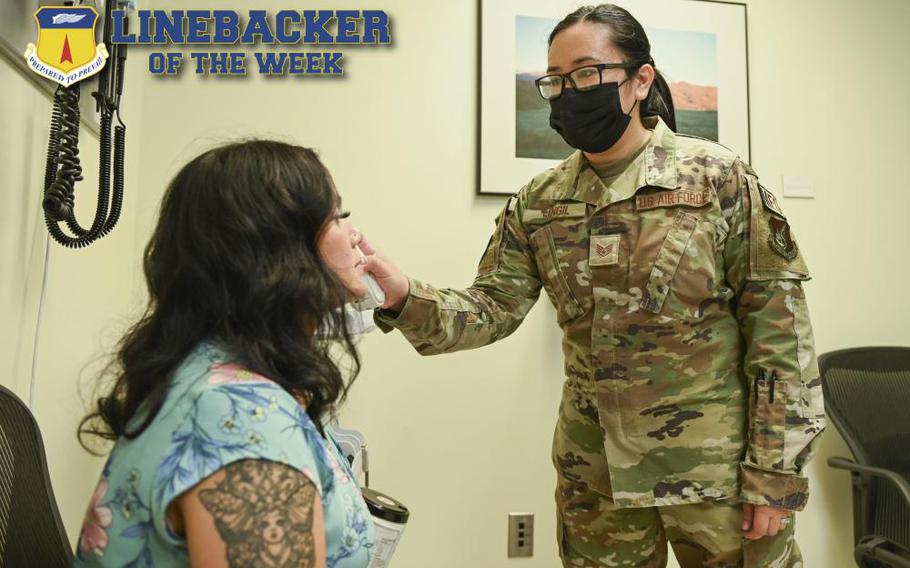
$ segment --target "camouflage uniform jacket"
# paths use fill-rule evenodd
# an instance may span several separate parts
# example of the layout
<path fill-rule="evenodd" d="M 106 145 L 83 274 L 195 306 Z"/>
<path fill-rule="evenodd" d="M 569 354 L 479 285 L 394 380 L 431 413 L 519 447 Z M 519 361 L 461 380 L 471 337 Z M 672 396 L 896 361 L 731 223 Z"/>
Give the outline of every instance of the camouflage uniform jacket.
<path fill-rule="evenodd" d="M 748 502 L 800 511 L 808 498 L 807 479 L 800 474 L 825 423 L 821 389 L 802 282 L 809 274 L 774 195 L 763 188 L 751 168 L 723 146 L 704 140 L 675 134 L 659 119 L 651 120 L 652 136 L 646 148 L 609 187 L 603 184 L 580 151 L 534 179 L 507 202 L 483 256 L 473 285 L 465 290 L 438 289 L 411 278 L 409 295 L 400 313 L 378 310 L 375 319 L 382 330 L 399 329 L 420 354 L 429 355 L 479 347 L 501 339 L 514 331 L 537 300 L 542 285 L 553 304 L 562 330 L 566 376 L 593 385 L 614 502 L 623 507 L 660 506 L 739 497 Z"/>

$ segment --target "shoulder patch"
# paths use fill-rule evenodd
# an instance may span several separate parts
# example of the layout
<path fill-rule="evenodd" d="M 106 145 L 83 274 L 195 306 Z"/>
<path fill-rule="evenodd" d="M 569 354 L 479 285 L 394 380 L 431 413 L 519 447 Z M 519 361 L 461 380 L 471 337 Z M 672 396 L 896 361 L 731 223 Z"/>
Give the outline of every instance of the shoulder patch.
<path fill-rule="evenodd" d="M 762 201 L 765 208 L 782 217 L 786 218 L 777 199 L 772 192 L 771 192 L 759 183 L 758 186 Z"/>
<path fill-rule="evenodd" d="M 518 199 L 517 195 L 512 195 L 509 199 L 506 206 L 506 214 L 510 214 L 514 211 L 516 203 L 517 203 Z"/>
<path fill-rule="evenodd" d="M 495 223 L 496 227 L 488 242 L 487 246 L 478 266 L 478 276 L 482 276 L 487 275 L 499 270 L 500 262 L 503 248 L 506 244 L 508 228 L 507 224 L 512 217 L 516 215 L 520 208 L 524 189 L 513 195 L 510 196 L 502 210 L 496 218 Z"/>
<path fill-rule="evenodd" d="M 805 280 L 809 278 L 809 272 L 788 222 L 778 202 L 772 193 L 760 185 L 755 178 L 748 176 L 746 180 L 750 205 L 750 228 L 749 232 L 750 250 L 750 280 L 791 279 Z"/>
<path fill-rule="evenodd" d="M 769 221 L 770 236 L 769 234 L 769 245 L 773 251 L 777 253 L 788 261 L 792 261 L 798 256 L 797 247 L 791 236 L 789 226 L 786 220 L 770 216 Z"/>

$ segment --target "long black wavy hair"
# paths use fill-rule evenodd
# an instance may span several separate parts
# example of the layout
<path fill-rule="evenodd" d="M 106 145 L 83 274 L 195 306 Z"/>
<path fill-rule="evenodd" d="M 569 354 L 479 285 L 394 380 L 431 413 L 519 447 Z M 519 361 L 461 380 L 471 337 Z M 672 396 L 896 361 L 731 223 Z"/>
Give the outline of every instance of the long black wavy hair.
<path fill-rule="evenodd" d="M 202 340 L 217 339 L 243 366 L 274 381 L 300 400 L 306 401 L 306 411 L 320 429 L 323 417 L 342 401 L 360 369 L 360 361 L 339 307 L 347 300 L 347 293 L 340 281 L 320 257 L 316 246 L 324 226 L 335 219 L 340 202 L 330 175 L 313 150 L 275 141 L 254 140 L 228 144 L 203 153 L 184 166 L 171 182 L 163 198 L 158 223 L 144 252 L 144 272 L 150 297 L 144 315 L 124 335 L 105 373 L 114 380 L 109 392 L 97 400 L 97 407 L 79 423 L 79 440 L 88 449 L 86 434 L 112 441 L 119 437 L 135 438 L 149 425 L 163 404 L 171 377 L 182 361 Z M 332 344 L 313 333 L 326 318 L 331 316 L 335 333 L 352 364 L 342 373 L 331 354 Z M 141 406 L 149 408 L 141 424 L 127 426 Z"/>
<path fill-rule="evenodd" d="M 614 4 L 605 3 L 595 6 L 582 6 L 566 16 L 556 25 L 549 36 L 548 45 L 551 45 L 555 37 L 562 31 L 579 23 L 590 22 L 604 25 L 609 29 L 611 42 L 627 57 L 629 62 L 636 64 L 636 68 L 626 70 L 627 77 L 632 77 L 642 64 L 656 65 L 650 52 L 651 46 L 643 27 L 627 10 Z M 641 117 L 659 115 L 662 119 L 673 131 L 677 130 L 674 105 L 669 86 L 661 73 L 655 69 L 655 77 L 646 99 L 641 106 Z"/>

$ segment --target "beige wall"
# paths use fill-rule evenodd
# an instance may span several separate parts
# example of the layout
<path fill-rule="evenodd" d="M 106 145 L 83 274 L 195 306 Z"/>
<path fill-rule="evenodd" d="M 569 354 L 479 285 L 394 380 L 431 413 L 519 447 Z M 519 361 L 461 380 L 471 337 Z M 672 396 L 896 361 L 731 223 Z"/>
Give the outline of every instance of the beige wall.
<path fill-rule="evenodd" d="M 101 362 L 99 358 L 112 345 L 128 322 L 139 275 L 139 260 L 135 253 L 137 206 L 136 164 L 139 158 L 141 90 L 127 86 L 123 118 L 127 125 L 127 173 L 124 212 L 114 232 L 84 249 L 66 249 L 51 240 L 45 264 L 45 252 L 48 238 L 40 203 L 52 103 L 5 60 L 0 60 L 0 83 L 4 92 L 0 109 L 0 222 L 2 226 L 0 276 L 0 382 L 28 402 L 41 428 L 56 497 L 71 539 L 75 540 L 88 499 L 103 461 L 86 453 L 76 441 L 76 428 L 87 407 L 82 402 L 91 398 L 94 372 Z M 91 225 L 96 208 L 99 145 L 97 136 L 83 127 L 80 132 L 80 156 L 85 179 L 76 185 L 77 218 L 85 228 Z M 46 282 L 39 326 L 38 315 L 45 275 Z M 142 77 L 141 69 L 133 69 L 130 62 L 133 77 Z M 37 357 L 32 378 L 33 354 Z"/>
<path fill-rule="evenodd" d="M 142 293 L 138 259 L 165 183 L 182 163 L 202 149 L 235 136 L 275 136 L 319 149 L 360 229 L 409 273 L 439 286 L 468 285 L 503 200 L 475 197 L 476 6 L 474 1 L 363 0 L 354 7 L 384 9 L 393 17 L 393 47 L 348 49 L 342 80 L 297 80 L 290 78 L 203 79 L 187 74 L 177 79 L 155 79 L 138 67 L 127 79 L 133 108 L 130 155 L 134 176 L 123 227 L 108 241 L 80 253 L 52 248 L 49 288 L 40 343 L 38 415 L 47 440 L 55 486 L 70 532 L 74 533 L 99 466 L 76 447 L 72 433 L 79 413 L 75 389 L 79 368 L 104 347 L 134 312 Z M 907 308 L 898 291 L 910 275 L 905 259 L 910 233 L 904 219 L 910 198 L 896 172 L 906 149 L 908 78 L 897 73 L 910 46 L 902 27 L 910 13 L 906 1 L 756 0 L 749 2 L 749 22 L 753 163 L 766 185 L 779 192 L 782 174 L 812 176 L 818 196 L 815 200 L 783 200 L 815 278 L 807 285 L 819 351 L 864 344 L 910 344 Z M 406 502 L 413 515 L 395 561 L 395 568 L 553 567 L 556 561 L 549 447 L 562 378 L 558 328 L 545 297 L 514 336 L 491 348 L 434 358 L 419 358 L 399 335 L 371 334 L 361 343 L 365 367 L 342 414 L 343 425 L 364 431 L 370 439 L 373 486 Z M 833 429 L 824 438 L 819 456 L 810 467 L 814 495 L 798 522 L 798 535 L 809 567 L 850 567 L 851 522 L 848 478 L 825 467 L 825 457 L 847 451 Z M 535 558 L 510 561 L 504 556 L 507 512 L 532 511 L 538 516 Z M 16 87 L 2 106 L 3 125 L 24 119 L 42 134 L 47 109 L 30 101 L 28 87 L 0 65 L 0 83 Z M 2 151 L 18 157 L 3 190 L 22 186 L 40 162 L 40 138 L 28 152 L 5 136 Z M 142 8 L 250 8 L 249 1 L 163 0 L 143 4 Z M 33 329 L 25 316 L 18 330 L 4 329 L 4 344 Z M 285 8 L 287 3 L 271 0 L 256 4 L 269 11 Z M 131 51 L 131 65 L 144 66 L 142 51 Z"/>

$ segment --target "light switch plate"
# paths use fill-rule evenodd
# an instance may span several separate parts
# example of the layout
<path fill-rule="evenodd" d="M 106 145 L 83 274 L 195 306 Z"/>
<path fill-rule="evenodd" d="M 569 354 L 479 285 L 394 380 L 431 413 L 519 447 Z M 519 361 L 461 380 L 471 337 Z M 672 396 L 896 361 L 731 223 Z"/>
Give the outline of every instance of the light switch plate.
<path fill-rule="evenodd" d="M 783 196 L 793 198 L 815 198 L 814 190 L 811 178 L 803 176 L 783 176 Z"/>

